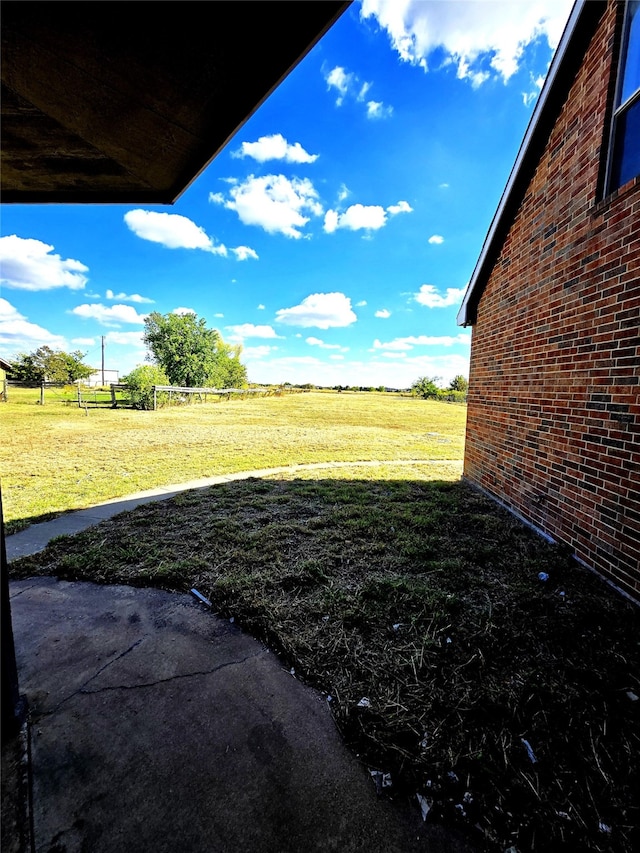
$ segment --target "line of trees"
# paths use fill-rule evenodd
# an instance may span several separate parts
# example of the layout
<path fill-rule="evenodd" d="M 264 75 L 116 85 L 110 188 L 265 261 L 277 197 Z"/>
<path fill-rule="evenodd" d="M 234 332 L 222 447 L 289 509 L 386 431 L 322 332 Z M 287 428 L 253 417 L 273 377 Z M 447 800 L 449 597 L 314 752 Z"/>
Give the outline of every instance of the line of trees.
<path fill-rule="evenodd" d="M 422 377 L 416 380 L 411 387 L 412 393 L 424 399 L 435 399 L 462 402 L 466 401 L 468 390 L 468 380 L 462 375 L 456 375 L 446 389 L 439 387 L 438 382 L 440 381 L 438 377 Z"/>
<path fill-rule="evenodd" d="M 36 384 L 40 384 L 45 381 L 71 384 L 86 379 L 94 373 L 94 368 L 87 365 L 82 361 L 87 354 L 80 351 L 69 353 L 59 350 L 54 350 L 47 346 L 43 346 L 30 353 L 20 353 L 11 362 L 11 379 L 20 382 Z"/>

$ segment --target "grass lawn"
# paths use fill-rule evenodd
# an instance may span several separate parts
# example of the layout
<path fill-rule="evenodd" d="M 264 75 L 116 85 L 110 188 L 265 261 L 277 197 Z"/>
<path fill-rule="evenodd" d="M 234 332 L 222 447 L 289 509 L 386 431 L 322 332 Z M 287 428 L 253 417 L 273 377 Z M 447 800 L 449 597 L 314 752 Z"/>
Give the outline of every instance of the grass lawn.
<path fill-rule="evenodd" d="M 377 393 L 309 393 L 235 400 L 168 408 L 154 412 L 102 409 L 84 411 L 72 403 L 64 404 L 62 391 L 48 390 L 44 406 L 37 405 L 39 390 L 10 389 L 9 402 L 0 404 L 0 426 L 3 438 L 0 448 L 0 463 L 5 521 L 9 533 L 63 511 L 80 508 L 145 489 L 208 476 L 294 464 L 338 461 L 391 460 L 462 460 L 466 406 Z"/>
<path fill-rule="evenodd" d="M 194 586 L 212 601 L 214 610 L 267 642 L 299 677 L 323 691 L 346 740 L 369 768 L 389 773 L 396 796 L 420 797 L 429 818 L 461 826 L 487 851 L 628 851 L 640 849 L 640 805 L 636 794 L 640 758 L 640 611 L 572 561 L 563 549 L 552 546 L 459 479 L 465 407 L 386 395 L 314 393 L 143 413 L 41 408 L 23 400 L 0 408 L 7 461 L 12 475 L 3 479 L 3 497 L 16 526 L 35 516 L 83 505 L 157 484 L 254 468 L 329 461 L 353 462 L 350 466 L 238 481 L 197 490 L 116 517 L 74 537 L 61 537 L 40 554 L 11 563 L 12 577 L 41 575 L 187 591 Z M 373 459 L 390 464 L 363 465 Z"/>
<path fill-rule="evenodd" d="M 463 482 L 432 479 L 438 473 L 424 465 L 420 479 L 398 479 L 393 467 L 340 469 L 330 480 L 321 471 L 240 481 L 185 493 L 169 501 L 142 506 L 74 537 L 61 537 L 39 555 L 12 563 L 12 576 L 55 575 L 64 579 L 151 586 L 183 591 L 195 587 L 212 601 L 214 610 L 267 642 L 300 677 L 324 692 L 346 741 L 370 768 L 390 774 L 396 796 L 423 797 L 430 817 L 465 828 L 483 850 L 628 851 L 639 848 L 637 787 L 640 737 L 638 674 L 640 670 L 639 612 L 556 547 L 550 545 Z"/>

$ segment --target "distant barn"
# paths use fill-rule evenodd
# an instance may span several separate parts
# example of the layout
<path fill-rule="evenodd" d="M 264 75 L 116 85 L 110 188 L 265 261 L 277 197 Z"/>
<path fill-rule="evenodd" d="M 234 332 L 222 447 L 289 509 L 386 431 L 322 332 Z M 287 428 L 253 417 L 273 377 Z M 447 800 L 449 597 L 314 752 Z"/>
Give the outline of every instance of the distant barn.
<path fill-rule="evenodd" d="M 94 368 L 94 372 L 84 381 L 89 387 L 96 387 L 107 386 L 112 383 L 117 384 L 119 381 L 119 371 L 114 369 L 106 369 L 103 371 L 98 368 Z"/>

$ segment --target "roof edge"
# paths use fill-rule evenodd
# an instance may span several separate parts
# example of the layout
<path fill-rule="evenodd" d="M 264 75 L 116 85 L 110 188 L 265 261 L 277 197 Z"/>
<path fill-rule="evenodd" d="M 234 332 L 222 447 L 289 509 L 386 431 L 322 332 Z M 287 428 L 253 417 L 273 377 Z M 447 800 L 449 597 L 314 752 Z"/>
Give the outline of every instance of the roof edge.
<path fill-rule="evenodd" d="M 189 179 L 181 181 L 181 189 L 173 195 L 168 203 L 175 204 L 180 198 L 200 176 L 225 147 L 241 130 L 249 120 L 293 71 L 310 53 L 352 4 L 354 0 L 335 0 L 339 5 L 332 16 L 293 63 L 274 84 L 263 97 L 227 137 L 216 150 Z"/>
<path fill-rule="evenodd" d="M 499 253 L 509 228 L 505 221 L 507 214 L 518 207 L 541 155 L 540 141 L 549 133 L 563 104 L 578 67 L 582 41 L 592 37 L 595 27 L 606 7 L 606 0 L 576 0 L 551 63 L 550 67 L 498 206 L 492 220 L 457 316 L 457 325 L 466 326 L 475 324 L 477 306 L 489 276 L 491 265 Z"/>

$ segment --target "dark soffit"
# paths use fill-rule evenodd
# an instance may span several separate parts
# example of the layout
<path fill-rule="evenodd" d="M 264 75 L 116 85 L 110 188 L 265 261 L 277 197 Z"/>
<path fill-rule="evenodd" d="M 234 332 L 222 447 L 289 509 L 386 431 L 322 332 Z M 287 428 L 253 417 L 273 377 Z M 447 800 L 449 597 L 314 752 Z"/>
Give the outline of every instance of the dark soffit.
<path fill-rule="evenodd" d="M 306 0 L 235 0 L 231 2 L 118 2 L 75 2 L 4 0 L 1 5 L 2 77 L 1 190 L 4 203 L 173 203 L 345 10 L 350 3 Z"/>

